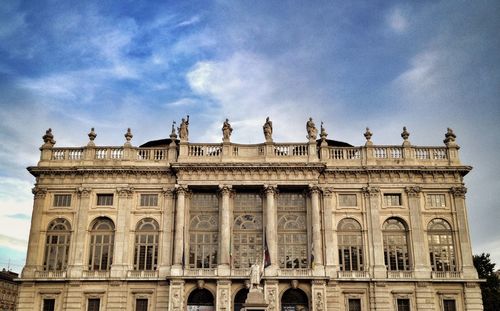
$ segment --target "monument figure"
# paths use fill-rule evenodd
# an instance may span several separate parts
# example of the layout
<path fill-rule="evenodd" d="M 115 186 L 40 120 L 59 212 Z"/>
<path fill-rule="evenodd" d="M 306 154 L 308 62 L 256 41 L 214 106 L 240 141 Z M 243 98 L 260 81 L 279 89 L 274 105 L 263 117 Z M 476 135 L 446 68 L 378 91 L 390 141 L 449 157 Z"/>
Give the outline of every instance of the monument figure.
<path fill-rule="evenodd" d="M 188 139 L 189 132 L 188 128 L 189 124 L 189 115 L 187 115 L 187 119 L 183 118 L 182 117 L 181 123 L 179 128 L 178 126 L 178 131 L 180 140 L 185 141 L 189 140 Z"/>
<path fill-rule="evenodd" d="M 223 135 L 223 141 L 229 141 L 231 135 L 233 130 L 230 124 L 228 119 L 226 117 L 225 123 L 224 121 L 222 129 Z"/>
<path fill-rule="evenodd" d="M 255 289 L 259 289 L 260 281 L 261 277 L 261 273 L 260 268 L 258 264 L 254 264 L 251 266 L 250 283 L 251 285 L 250 290 Z"/>
<path fill-rule="evenodd" d="M 311 117 L 310 117 L 306 124 L 306 129 L 308 134 L 307 137 L 311 143 L 311 141 L 315 141 L 317 137 L 317 132 L 318 132 L 314 122 L 313 121 Z"/>
<path fill-rule="evenodd" d="M 272 131 L 273 133 L 272 121 L 267 116 L 265 124 L 263 126 L 263 130 L 266 142 L 271 142 L 272 140 Z"/>

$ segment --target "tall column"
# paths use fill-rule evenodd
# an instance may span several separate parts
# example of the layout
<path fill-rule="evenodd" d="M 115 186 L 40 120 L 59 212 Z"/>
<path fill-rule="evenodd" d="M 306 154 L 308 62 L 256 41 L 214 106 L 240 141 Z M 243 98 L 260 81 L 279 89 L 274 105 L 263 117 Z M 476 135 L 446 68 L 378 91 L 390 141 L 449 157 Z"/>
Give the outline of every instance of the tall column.
<path fill-rule="evenodd" d="M 115 237 L 113 257 L 113 261 L 111 269 L 111 277 L 124 277 L 129 268 L 127 264 L 129 260 L 128 256 L 129 251 L 128 247 L 129 243 L 130 219 L 131 205 L 133 193 L 133 188 L 129 187 L 117 188 L 118 198 L 117 207 L 117 215 L 115 227 Z"/>
<path fill-rule="evenodd" d="M 184 238 L 185 208 L 185 198 L 187 191 L 187 187 L 179 185 L 176 185 L 176 198 L 175 221 L 175 229 L 174 252 L 173 261 L 172 274 L 178 273 L 182 273 L 182 267 L 184 252 Z"/>
<path fill-rule="evenodd" d="M 163 218 L 161 231 L 161 246 L 159 249 L 161 253 L 160 257 L 159 270 L 159 274 L 160 278 L 165 277 L 169 270 L 172 263 L 172 227 L 173 205 L 173 190 L 169 188 L 164 188 L 162 191 L 163 197 L 162 216 Z"/>
<path fill-rule="evenodd" d="M 334 226 L 333 207 L 334 205 L 332 201 L 333 199 L 333 192 L 332 188 L 323 188 L 323 199 L 324 213 L 323 217 L 325 241 L 325 268 L 327 276 L 333 276 L 338 265 L 336 253 L 338 248 L 337 245 L 337 237 L 333 235 L 336 230 Z"/>
<path fill-rule="evenodd" d="M 89 188 L 79 187 L 76 192 L 78 197 L 77 204 L 77 213 L 73 229 L 74 231 L 74 237 L 72 237 L 72 249 L 69 258 L 70 259 L 68 273 L 70 277 L 78 278 L 82 276 L 82 271 L 85 270 L 84 264 L 85 264 L 84 252 L 86 248 L 85 241 L 88 230 L 88 213 L 90 205 L 90 197 L 91 189 Z"/>
<path fill-rule="evenodd" d="M 315 269 L 322 270 L 323 268 L 323 251 L 322 234 L 321 236 L 322 228 L 320 205 L 319 199 L 320 189 L 316 186 L 310 187 L 312 222 L 312 238 L 314 261 L 315 265 Z"/>
<path fill-rule="evenodd" d="M 474 267 L 473 262 L 473 258 L 470 240 L 469 237 L 469 233 L 465 201 L 465 195 L 468 189 L 460 185 L 460 187 L 452 187 L 450 191 L 453 195 L 454 205 L 456 213 L 458 228 L 457 228 L 461 254 L 462 268 L 463 273 L 465 278 L 477 278 L 477 273 Z"/>
<path fill-rule="evenodd" d="M 369 238 L 371 242 L 371 246 L 368 250 L 372 261 L 370 266 L 373 267 L 373 278 L 385 278 L 387 269 L 386 270 L 384 259 L 382 234 L 380 222 L 380 208 L 379 204 L 380 198 L 380 189 L 377 187 L 370 186 L 362 188 L 365 195 L 368 215 L 368 226 Z"/>
<path fill-rule="evenodd" d="M 34 195 L 34 201 L 32 214 L 31 223 L 28 246 L 28 250 L 26 260 L 26 264 L 22 272 L 22 276 L 25 278 L 34 277 L 35 272 L 38 268 L 37 266 L 39 254 L 39 246 L 41 246 L 40 239 L 41 228 L 43 211 L 45 199 L 46 199 L 47 189 L 36 186 L 31 190 Z"/>
<path fill-rule="evenodd" d="M 265 214 L 266 220 L 265 225 L 265 229 L 267 244 L 271 262 L 271 266 L 266 269 L 266 275 L 272 275 L 276 273 L 278 268 L 278 256 L 277 249 L 278 251 L 277 240 L 277 209 L 275 203 L 275 195 L 277 192 L 277 186 L 265 186 L 266 208 Z"/>
<path fill-rule="evenodd" d="M 220 185 L 220 196 L 222 201 L 220 213 L 219 230 L 219 264 L 218 269 L 219 275 L 230 275 L 230 254 L 231 224 L 231 210 L 230 206 L 231 186 L 224 186 Z"/>
<path fill-rule="evenodd" d="M 420 200 L 421 188 L 417 186 L 410 186 L 405 188 L 408 198 L 410 214 L 410 220 L 411 224 L 410 227 L 412 232 L 411 241 L 413 242 L 414 268 L 415 277 L 420 278 L 428 278 L 430 275 L 430 267 L 427 261 L 428 259 L 428 251 L 425 245 L 425 234 L 421 217 L 421 207 Z"/>

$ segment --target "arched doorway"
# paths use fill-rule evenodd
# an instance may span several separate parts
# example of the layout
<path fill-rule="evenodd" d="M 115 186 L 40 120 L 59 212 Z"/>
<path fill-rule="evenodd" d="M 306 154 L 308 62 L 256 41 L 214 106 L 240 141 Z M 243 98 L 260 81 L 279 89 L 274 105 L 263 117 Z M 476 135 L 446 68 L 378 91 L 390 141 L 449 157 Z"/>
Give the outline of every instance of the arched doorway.
<path fill-rule="evenodd" d="M 302 290 L 298 289 L 290 288 L 282 295 L 281 302 L 281 311 L 308 311 L 309 307 L 308 297 Z"/>
<path fill-rule="evenodd" d="M 212 294 L 209 290 L 205 289 L 196 289 L 188 296 L 187 307 L 188 311 L 211 311 L 215 310 L 214 305 L 214 298 Z"/>
<path fill-rule="evenodd" d="M 247 288 L 245 288 L 238 291 L 234 299 L 234 306 L 233 310 L 236 311 L 240 311 L 247 298 L 249 291 Z"/>

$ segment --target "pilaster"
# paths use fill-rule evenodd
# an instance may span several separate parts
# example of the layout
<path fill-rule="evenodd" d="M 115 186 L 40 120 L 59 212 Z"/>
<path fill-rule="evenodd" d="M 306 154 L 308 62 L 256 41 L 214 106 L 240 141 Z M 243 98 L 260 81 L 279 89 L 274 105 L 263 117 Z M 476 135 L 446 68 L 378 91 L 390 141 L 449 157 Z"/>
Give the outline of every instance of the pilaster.
<path fill-rule="evenodd" d="M 31 190 L 34 195 L 34 201 L 32 214 L 30 231 L 26 261 L 26 264 L 22 272 L 22 277 L 27 278 L 34 277 L 35 271 L 39 269 L 40 267 L 38 260 L 39 255 L 40 251 L 39 246 L 41 246 L 40 239 L 41 228 L 43 211 L 45 203 L 47 193 L 47 189 L 37 186 L 36 186 Z"/>
<path fill-rule="evenodd" d="M 334 197 L 332 188 L 322 188 L 323 195 L 323 199 L 324 213 L 323 217 L 324 229 L 325 253 L 325 269 L 326 275 L 331 277 L 336 275 L 336 273 L 338 266 L 338 260 L 336 255 L 337 245 L 337 239 L 335 235 L 334 237 L 334 232 L 336 232 L 336 228 L 334 227 L 333 208 L 334 204 L 333 199 Z"/>
<path fill-rule="evenodd" d="M 369 251 L 372 261 L 370 265 L 373 272 L 373 278 L 385 278 L 387 269 L 386 268 L 384 260 L 382 233 L 380 223 L 380 189 L 377 187 L 369 186 L 367 187 L 363 187 L 363 191 L 365 196 L 368 216 L 368 230 L 371 243 L 371 248 Z"/>
<path fill-rule="evenodd" d="M 185 283 L 181 280 L 172 280 L 171 282 L 170 280 L 169 293 L 169 306 L 168 310 L 171 311 L 180 311 L 184 310 L 185 306 L 184 300 L 185 302 L 184 287 Z"/>
<path fill-rule="evenodd" d="M 117 213 L 113 259 L 113 263 L 111 267 L 111 277 L 123 277 L 126 275 L 126 271 L 130 268 L 127 264 L 129 260 L 128 251 L 130 224 L 130 216 L 131 206 L 134 189 L 130 187 L 124 187 L 120 188 L 117 188 L 118 199 L 117 206 Z"/>
<path fill-rule="evenodd" d="M 91 188 L 80 187 L 76 189 L 77 197 L 77 214 L 75 218 L 75 222 L 73 225 L 74 231 L 74 235 L 72 238 L 73 243 L 70 244 L 72 247 L 69 258 L 68 267 L 68 276 L 76 278 L 81 277 L 83 269 L 85 271 L 84 263 L 85 265 L 84 251 L 86 248 L 85 242 L 88 229 L 88 213 L 90 206 L 90 200 Z"/>
<path fill-rule="evenodd" d="M 225 311 L 232 310 L 231 305 L 232 307 L 232 301 L 231 296 L 232 298 L 231 287 L 231 281 L 229 280 L 218 280 L 217 283 L 217 292 L 216 303 L 217 305 L 216 310 L 219 311 Z"/>
<path fill-rule="evenodd" d="M 312 311 L 324 311 L 327 309 L 326 304 L 326 282 L 323 280 L 312 280 L 311 282 L 312 302 Z"/>
<path fill-rule="evenodd" d="M 478 283 L 465 283 L 464 286 L 464 294 L 465 310 L 470 311 L 482 311 L 483 309 L 483 304 L 480 287 Z"/>
<path fill-rule="evenodd" d="M 270 311 L 278 311 L 280 306 L 279 301 L 279 284 L 278 280 L 265 280 L 264 288 L 265 298 L 266 302 L 268 303 L 268 307 L 267 310 Z"/>

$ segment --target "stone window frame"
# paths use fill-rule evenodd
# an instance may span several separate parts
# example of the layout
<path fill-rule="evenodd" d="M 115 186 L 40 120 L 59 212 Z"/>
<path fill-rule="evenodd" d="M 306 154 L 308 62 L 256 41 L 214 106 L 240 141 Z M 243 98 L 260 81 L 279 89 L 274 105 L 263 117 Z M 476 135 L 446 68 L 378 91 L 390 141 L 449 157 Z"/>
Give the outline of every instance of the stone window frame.
<path fill-rule="evenodd" d="M 353 192 L 337 192 L 336 195 L 337 204 L 336 204 L 339 209 L 359 209 L 360 207 L 360 202 L 359 193 Z M 340 196 L 342 196 L 343 195 L 351 195 L 355 196 L 356 200 L 356 204 L 351 206 L 345 205 L 340 205 Z"/>
<path fill-rule="evenodd" d="M 451 207 L 451 201 L 448 193 L 444 191 L 433 191 L 431 192 L 426 192 L 424 195 L 424 206 L 429 210 L 439 210 L 437 209 L 444 210 L 449 210 Z M 444 197 L 445 206 L 430 206 L 432 205 L 428 203 L 430 195 L 443 195 Z"/>
<path fill-rule="evenodd" d="M 134 246 L 133 269 L 135 271 L 154 271 L 158 270 L 159 263 L 160 245 L 160 226 L 158 220 L 152 217 L 144 217 L 139 220 L 136 225 L 134 233 Z M 151 259 L 152 265 L 152 269 L 141 269 L 140 265 L 138 247 L 146 245 L 146 254 L 148 248 L 151 247 L 153 248 L 153 253 Z M 150 244 L 147 240 L 146 243 L 140 241 L 142 235 L 150 236 L 155 234 L 154 241 Z M 141 230 L 140 226 L 146 225 L 148 223 L 152 223 L 155 229 L 151 230 Z M 144 263 L 144 265 L 147 265 L 147 258 Z"/>
<path fill-rule="evenodd" d="M 436 272 L 455 272 L 460 271 L 460 255 L 459 251 L 457 247 L 457 239 L 453 225 L 451 220 L 446 217 L 441 216 L 437 216 L 431 218 L 427 220 L 425 229 L 427 248 L 430 263 L 431 271 Z M 437 244 L 431 244 L 429 240 L 431 234 L 438 235 L 442 235 L 445 233 L 451 237 L 451 243 L 447 244 L 448 246 L 452 245 L 453 251 L 454 269 L 444 270 L 435 270 L 435 266 L 432 261 L 430 257 L 431 247 L 434 245 L 441 245 L 441 243 Z M 430 227 L 431 223 L 436 220 L 441 220 L 445 222 L 449 226 L 449 230 L 431 230 Z"/>
<path fill-rule="evenodd" d="M 71 222 L 67 219 L 63 217 L 58 217 L 51 220 L 47 226 L 47 230 L 45 233 L 44 254 L 43 257 L 43 271 L 66 271 L 68 266 L 69 258 L 69 253 L 71 245 L 72 229 Z M 51 245 L 52 247 L 55 245 L 63 245 L 66 249 L 66 254 L 63 258 L 65 262 L 63 263 L 63 267 L 60 269 L 48 269 L 51 267 L 47 267 L 48 249 Z M 48 243 L 49 237 L 66 237 L 66 242 L 63 244 L 58 244 Z M 59 224 L 63 225 L 67 228 L 64 230 L 55 230 L 50 228 L 59 225 Z M 60 256 L 56 256 L 56 260 L 57 258 Z"/>
<path fill-rule="evenodd" d="M 158 209 L 160 206 L 160 195 L 156 192 L 141 192 L 140 194 L 139 192 L 137 206 L 140 209 Z M 156 205 L 143 205 L 143 196 L 156 196 Z"/>
<path fill-rule="evenodd" d="M 362 221 L 356 217 L 351 215 L 347 215 L 344 217 L 340 218 L 336 225 L 337 247 L 337 252 L 339 267 L 339 271 L 367 271 L 367 256 L 365 235 L 365 231 L 363 228 Z M 359 269 L 355 270 L 352 269 L 346 270 L 342 266 L 341 261 L 342 261 L 340 253 L 343 248 L 341 250 L 341 244 L 339 239 L 343 234 L 344 231 L 347 232 L 359 232 L 359 236 L 361 240 L 361 249 L 358 253 L 358 263 Z M 340 230 L 340 226 L 343 221 L 349 219 L 356 221 L 359 226 L 359 230 L 344 230 Z M 360 263 L 359 256 L 361 254 L 362 263 Z"/>
<path fill-rule="evenodd" d="M 367 294 L 365 290 L 361 289 L 357 290 L 356 289 L 352 289 L 350 290 L 346 290 L 342 291 L 344 298 L 344 305 L 345 311 L 349 311 L 349 300 L 352 299 L 359 299 L 361 303 L 361 310 L 368 310 L 366 299 Z"/>
<path fill-rule="evenodd" d="M 136 304 L 138 299 L 146 299 L 147 301 L 147 310 L 155 310 L 154 306 L 153 305 L 153 300 L 155 291 L 152 289 L 133 289 L 130 294 L 131 294 L 132 299 L 131 303 L 132 305 L 132 309 L 130 310 L 137 310 L 136 308 Z"/>
<path fill-rule="evenodd" d="M 417 310 L 415 295 L 414 291 L 410 290 L 394 290 L 390 293 L 392 293 L 394 310 L 398 311 L 397 306 L 397 300 L 400 299 L 409 299 L 410 303 L 410 311 Z"/>
<path fill-rule="evenodd" d="M 115 221 L 109 217 L 105 216 L 99 216 L 92 220 L 90 226 L 88 234 L 89 238 L 88 243 L 89 248 L 88 251 L 88 261 L 86 264 L 88 271 L 110 271 L 113 262 L 116 233 L 116 228 Z M 108 256 L 107 265 L 106 269 L 94 269 L 93 260 L 94 250 L 93 243 L 97 242 L 93 241 L 93 237 L 98 235 L 93 232 L 100 232 L 101 230 L 96 230 L 94 229 L 100 220 L 106 221 L 106 220 L 110 222 L 113 227 L 109 230 L 102 230 L 106 234 L 102 235 L 110 236 L 110 242 L 106 244 L 108 251 Z M 99 261 L 102 263 L 102 254 L 101 252 Z M 101 266 L 101 264 L 98 265 Z"/>
<path fill-rule="evenodd" d="M 43 311 L 44 301 L 46 299 L 54 299 L 54 311 L 57 311 L 62 310 L 61 296 L 62 290 L 56 289 L 43 289 L 38 292 L 38 295 L 40 299 L 39 310 Z"/>
<path fill-rule="evenodd" d="M 454 300 L 455 302 L 455 309 L 456 311 L 463 310 L 462 308 L 461 301 L 461 294 L 459 291 L 453 290 L 439 290 L 438 289 L 437 294 L 439 298 L 439 310 L 444 311 L 444 300 Z"/>
<path fill-rule="evenodd" d="M 70 192 L 58 191 L 51 194 L 51 200 L 52 204 L 50 206 L 51 209 L 59 209 L 57 210 L 64 209 L 71 209 L 74 203 L 74 198 L 73 193 Z M 58 197 L 59 196 L 69 196 L 69 205 L 56 205 L 56 197 Z"/>
<path fill-rule="evenodd" d="M 92 205 L 96 208 L 105 208 L 103 209 L 115 208 L 115 206 L 118 200 L 117 201 L 116 195 L 115 193 L 108 190 L 109 191 L 96 192 L 94 197 L 95 199 L 95 204 Z M 112 196 L 112 204 L 110 205 L 99 205 L 99 196 Z"/>
<path fill-rule="evenodd" d="M 398 190 L 385 190 L 387 191 L 383 191 L 381 196 L 382 204 L 381 206 L 384 208 L 396 208 L 400 209 L 405 208 L 406 205 L 407 207 L 406 197 L 404 196 L 402 191 Z M 399 196 L 400 204 L 401 205 L 390 205 L 386 204 L 386 196 L 392 196 L 390 195 Z"/>
<path fill-rule="evenodd" d="M 384 227 L 389 220 L 396 220 L 403 225 L 404 229 L 404 234 L 406 241 L 406 249 L 408 260 L 408 265 L 406 269 L 402 269 L 392 270 L 390 268 L 390 263 L 386 266 L 388 271 L 413 271 L 413 263 L 412 240 L 410 234 L 410 228 L 408 224 L 408 221 L 403 218 L 399 216 L 390 216 L 383 221 L 382 228 L 383 247 L 384 253 L 384 261 L 388 259 L 385 254 L 386 244 L 386 232 L 398 232 L 396 231 L 388 230 Z M 403 229 L 399 233 L 403 232 Z"/>
<path fill-rule="evenodd" d="M 100 304 L 99 311 L 106 310 L 107 305 L 106 300 L 106 296 L 108 296 L 104 294 L 106 293 L 103 289 L 102 291 L 98 290 L 99 291 L 84 291 L 83 296 L 83 304 L 82 304 L 84 308 L 83 310 L 87 311 L 88 309 L 89 299 L 98 299 L 100 300 Z"/>

